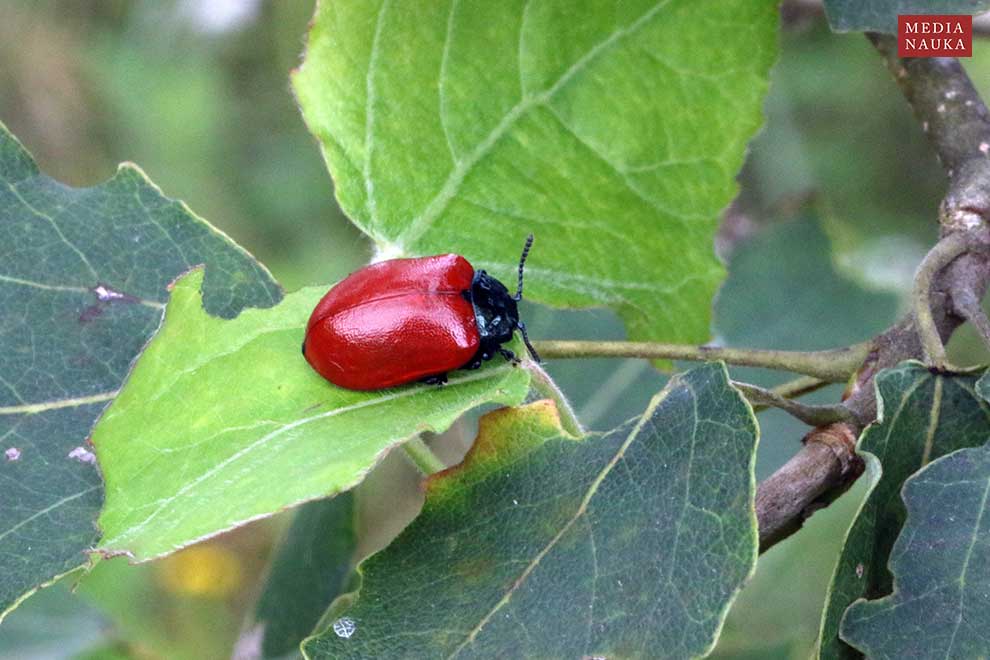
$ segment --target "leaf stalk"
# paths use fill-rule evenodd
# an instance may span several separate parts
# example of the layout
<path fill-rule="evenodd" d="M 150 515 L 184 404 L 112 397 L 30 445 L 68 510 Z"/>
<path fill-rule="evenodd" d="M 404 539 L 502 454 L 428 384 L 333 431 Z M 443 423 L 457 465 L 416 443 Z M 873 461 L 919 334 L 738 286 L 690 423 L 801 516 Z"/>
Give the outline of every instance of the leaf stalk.
<path fill-rule="evenodd" d="M 732 385 L 738 389 L 751 403 L 767 407 L 777 407 L 810 426 L 818 427 L 837 422 L 844 422 L 852 420 L 853 416 L 850 410 L 841 404 L 827 405 L 808 405 L 783 397 L 774 391 L 743 382 L 733 381 Z"/>
<path fill-rule="evenodd" d="M 940 370 L 945 370 L 948 366 L 944 344 L 933 316 L 931 294 L 936 276 L 957 258 L 968 251 L 971 245 L 970 235 L 966 232 L 951 233 L 939 241 L 927 254 L 919 266 L 915 276 L 912 301 L 917 329 L 927 363 Z"/>
<path fill-rule="evenodd" d="M 551 399 L 556 405 L 561 421 L 561 425 L 565 431 L 577 437 L 582 437 L 586 433 L 569 401 L 550 376 L 539 364 L 527 358 L 523 363 L 524 367 L 531 373 L 531 385 L 543 395 Z"/>
<path fill-rule="evenodd" d="M 402 445 L 404 451 L 406 455 L 417 468 L 426 476 L 442 471 L 447 467 L 445 463 L 439 459 L 427 445 L 420 436 L 416 436 Z"/>
<path fill-rule="evenodd" d="M 866 358 L 872 346 L 867 342 L 841 348 L 819 351 L 791 351 L 733 348 L 645 342 L 615 341 L 585 341 L 552 340 L 533 342 L 542 357 L 562 359 L 597 357 L 616 357 L 654 359 L 668 359 L 694 361 L 715 361 L 720 360 L 732 365 L 758 367 L 802 374 L 828 382 L 844 382 L 856 371 Z"/>

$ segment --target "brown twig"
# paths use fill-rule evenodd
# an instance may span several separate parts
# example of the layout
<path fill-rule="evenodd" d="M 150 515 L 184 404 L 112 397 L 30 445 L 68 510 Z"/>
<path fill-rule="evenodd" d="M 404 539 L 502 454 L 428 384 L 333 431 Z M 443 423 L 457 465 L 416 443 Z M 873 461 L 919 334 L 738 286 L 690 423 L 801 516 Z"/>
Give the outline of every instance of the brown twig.
<path fill-rule="evenodd" d="M 759 523 L 760 548 L 761 552 L 798 530 L 806 519 L 816 510 L 825 506 L 849 487 L 864 470 L 863 460 L 854 451 L 859 428 L 849 423 L 836 423 L 812 431 L 804 439 L 803 449 L 774 474 L 760 484 L 756 498 L 756 510 Z"/>
<path fill-rule="evenodd" d="M 774 407 L 782 410 L 810 426 L 818 427 L 842 421 L 848 421 L 852 418 L 852 414 L 843 404 L 825 405 L 810 405 L 801 403 L 780 395 L 774 391 L 747 383 L 733 381 L 733 386 L 740 390 L 750 403 L 766 407 Z"/>

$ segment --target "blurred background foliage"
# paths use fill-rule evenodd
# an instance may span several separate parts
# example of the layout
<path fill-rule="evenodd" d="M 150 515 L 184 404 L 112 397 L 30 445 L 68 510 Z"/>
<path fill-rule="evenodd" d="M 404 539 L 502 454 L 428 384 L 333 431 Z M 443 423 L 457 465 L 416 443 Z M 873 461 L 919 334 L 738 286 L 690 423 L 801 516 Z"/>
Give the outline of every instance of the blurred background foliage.
<path fill-rule="evenodd" d="M 312 0 L 192 0 L 0 0 L 0 119 L 21 139 L 47 173 L 68 184 L 86 187 L 108 178 L 120 161 L 136 161 L 169 196 L 181 198 L 265 262 L 287 289 L 332 282 L 369 260 L 370 246 L 340 213 L 316 144 L 306 131 L 288 87 L 288 71 L 299 62 Z M 911 273 L 936 233 L 935 213 L 945 179 L 899 92 L 863 37 L 831 34 L 819 13 L 784 9 L 782 58 L 773 72 L 766 127 L 754 142 L 740 179 L 742 193 L 726 214 L 716 247 L 730 265 L 730 277 L 717 302 L 713 336 L 729 345 L 801 349 L 824 348 L 868 338 L 902 312 Z M 284 513 L 147 565 L 131 566 L 122 560 L 103 561 L 84 579 L 71 577 L 29 599 L 0 629 L 0 658 L 228 658 L 264 577 L 266 562 L 290 515 Z M 756 575 L 733 609 L 715 656 L 723 658 L 806 657 L 816 634 L 823 595 L 845 527 L 861 496 L 858 489 L 813 518 L 806 529 L 762 558 Z M 642 361 L 561 361 L 549 367 L 590 428 L 606 429 L 638 413 L 666 378 Z M 359 554 L 380 548 L 415 515 L 421 502 L 417 472 L 394 454 L 358 490 Z M 524 311 L 532 336 L 540 338 L 622 338 L 622 327 L 609 311 L 555 311 L 527 303 Z M 764 477 L 794 454 L 805 428 L 781 413 L 762 413 L 758 478 Z M 457 461 L 473 438 L 476 415 L 432 442 L 446 460 Z M 990 91 L 990 48 L 978 41 L 966 66 L 985 95 Z M 972 334 L 964 331 L 953 340 L 954 359 L 963 364 L 985 360 Z M 782 381 L 781 375 L 740 369 L 735 376 L 767 385 Z M 839 389 L 830 387 L 809 400 L 835 401 Z"/>

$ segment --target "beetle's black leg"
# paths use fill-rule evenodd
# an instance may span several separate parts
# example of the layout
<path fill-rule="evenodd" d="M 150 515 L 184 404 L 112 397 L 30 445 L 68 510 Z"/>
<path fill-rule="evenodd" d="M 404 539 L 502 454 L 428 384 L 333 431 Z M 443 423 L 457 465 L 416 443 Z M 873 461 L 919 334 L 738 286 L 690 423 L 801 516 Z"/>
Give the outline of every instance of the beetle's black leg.
<path fill-rule="evenodd" d="M 511 350 L 505 349 L 500 347 L 498 350 L 499 354 L 508 361 L 515 363 L 519 363 L 520 361 L 517 357 Z"/>
<path fill-rule="evenodd" d="M 307 355 L 306 354 L 306 348 L 305 341 L 304 341 L 301 346 L 301 351 L 303 356 Z"/>
<path fill-rule="evenodd" d="M 447 383 L 447 373 L 443 373 L 426 377 L 421 380 L 424 384 L 441 386 Z"/>
<path fill-rule="evenodd" d="M 542 362 L 537 352 L 530 342 L 525 324 L 521 321 L 517 321 L 516 326 L 522 335 L 525 346 L 535 362 L 539 364 Z"/>
<path fill-rule="evenodd" d="M 460 368 L 467 370 L 472 370 L 480 368 L 484 361 L 488 360 L 491 356 L 487 348 L 483 346 L 483 347 L 479 349 L 467 364 Z"/>

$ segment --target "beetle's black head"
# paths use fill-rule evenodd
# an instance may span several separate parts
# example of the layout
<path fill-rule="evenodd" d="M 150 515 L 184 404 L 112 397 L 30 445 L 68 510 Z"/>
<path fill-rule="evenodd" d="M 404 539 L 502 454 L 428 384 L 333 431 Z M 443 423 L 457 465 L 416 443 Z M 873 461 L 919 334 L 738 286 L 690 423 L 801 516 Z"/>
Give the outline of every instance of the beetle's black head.
<path fill-rule="evenodd" d="M 504 344 L 511 340 L 514 331 L 518 328 L 522 334 L 528 350 L 534 359 L 539 362 L 539 358 L 529 341 L 524 324 L 519 319 L 517 304 L 522 297 L 524 263 L 534 239 L 532 233 L 527 239 L 520 261 L 518 271 L 518 285 L 516 294 L 512 296 L 502 283 L 482 270 L 476 271 L 472 282 L 470 294 L 481 342 L 479 353 L 487 360 Z"/>
<path fill-rule="evenodd" d="M 519 318 L 516 300 L 501 282 L 488 274 L 483 269 L 475 272 L 472 283 L 471 298 L 479 333 L 482 341 L 500 345 L 511 340 L 513 332 L 518 326 Z"/>

